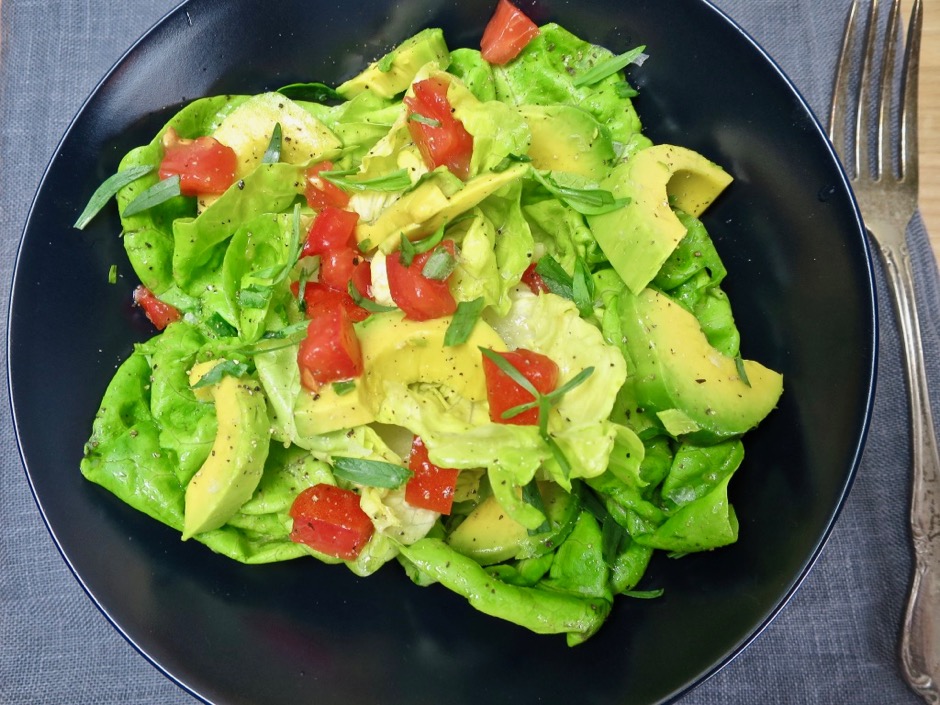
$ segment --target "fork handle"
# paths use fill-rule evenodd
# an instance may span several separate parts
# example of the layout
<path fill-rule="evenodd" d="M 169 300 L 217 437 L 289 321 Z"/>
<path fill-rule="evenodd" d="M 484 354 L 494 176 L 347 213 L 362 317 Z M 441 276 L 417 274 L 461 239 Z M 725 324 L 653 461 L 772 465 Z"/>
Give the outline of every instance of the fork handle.
<path fill-rule="evenodd" d="M 881 248 L 899 322 L 909 390 L 912 431 L 913 480 L 911 502 L 911 525 L 914 553 L 914 573 L 903 626 L 901 644 L 901 659 L 904 675 L 911 687 L 929 703 L 940 704 L 940 458 L 933 424 L 924 359 L 924 353 L 915 301 L 913 273 L 906 243 L 897 248 Z"/>

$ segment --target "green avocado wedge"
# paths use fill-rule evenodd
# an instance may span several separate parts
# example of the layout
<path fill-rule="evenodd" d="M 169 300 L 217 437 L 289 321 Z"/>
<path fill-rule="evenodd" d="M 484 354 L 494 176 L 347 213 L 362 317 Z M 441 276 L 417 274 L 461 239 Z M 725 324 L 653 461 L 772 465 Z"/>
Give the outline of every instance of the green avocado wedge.
<path fill-rule="evenodd" d="M 261 478 L 270 443 L 270 428 L 265 397 L 257 381 L 226 376 L 209 389 L 215 403 L 218 426 L 217 434 L 208 458 L 188 483 L 185 493 L 185 503 L 182 538 L 186 540 L 197 534 L 219 528 L 228 521 L 253 494 Z M 203 364 L 193 376 L 206 369 Z"/>
<path fill-rule="evenodd" d="M 629 203 L 622 208 L 608 213 L 588 217 L 588 223 L 601 249 L 632 292 L 639 294 L 656 276 L 665 261 L 686 235 L 687 229 L 672 211 L 673 206 L 697 218 L 731 182 L 731 176 L 720 167 L 697 153 L 685 148 L 672 145 L 657 145 L 638 152 L 629 160 L 618 165 L 600 185 L 616 197 L 629 199 Z"/>
<path fill-rule="evenodd" d="M 774 409 L 782 392 L 782 375 L 753 361 L 739 361 L 716 350 L 708 341 L 695 316 L 665 295 L 652 289 L 646 289 L 636 296 L 625 290 L 620 299 L 622 325 L 625 338 L 624 351 L 632 362 L 637 400 L 647 411 L 652 411 L 683 437 L 697 442 L 708 443 L 739 436 L 755 426 Z"/>

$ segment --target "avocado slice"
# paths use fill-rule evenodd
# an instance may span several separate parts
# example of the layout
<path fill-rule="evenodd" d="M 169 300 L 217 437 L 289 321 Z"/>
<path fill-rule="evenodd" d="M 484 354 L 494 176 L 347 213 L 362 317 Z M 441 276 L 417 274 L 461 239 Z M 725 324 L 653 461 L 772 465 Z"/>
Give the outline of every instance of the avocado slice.
<path fill-rule="evenodd" d="M 357 381 L 354 389 L 343 394 L 339 394 L 332 385 L 325 385 L 316 393 L 303 389 L 295 402 L 294 411 L 294 421 L 299 437 L 309 437 L 366 424 L 374 420 L 374 414 L 370 406 L 362 393 L 362 385 Z"/>
<path fill-rule="evenodd" d="M 219 528 L 228 521 L 253 494 L 261 478 L 269 447 L 270 429 L 265 396 L 259 383 L 254 380 L 225 376 L 209 389 L 215 404 L 218 427 L 217 434 L 208 458 L 186 486 L 182 538 L 186 540 L 197 534 Z M 220 361 L 198 365 L 189 373 L 192 385 Z"/>
<path fill-rule="evenodd" d="M 540 170 L 557 171 L 579 174 L 595 181 L 601 180 L 609 171 L 609 162 L 616 157 L 609 131 L 588 112 L 575 106 L 559 105 L 521 105 L 518 109 L 528 126 L 531 134 L 531 142 L 528 153 L 533 167 Z"/>
<path fill-rule="evenodd" d="M 656 275 L 663 264 L 688 231 L 672 210 L 671 205 L 697 218 L 731 182 L 731 176 L 720 167 L 694 151 L 681 147 L 666 144 L 653 146 L 638 152 L 629 160 L 618 165 L 601 184 L 601 188 L 609 190 L 618 198 L 629 198 L 629 203 L 622 208 L 600 215 L 588 216 L 588 223 L 602 249 L 614 268 L 632 292 L 639 295 Z"/>
<path fill-rule="evenodd" d="M 456 346 L 444 346 L 444 337 L 452 319 L 450 316 L 418 322 L 406 319 L 400 311 L 372 315 L 357 327 L 363 358 L 364 371 L 361 381 L 362 393 L 373 411 L 378 409 L 385 394 L 385 384 L 389 382 L 407 385 L 420 382 L 439 384 L 452 390 L 469 401 L 483 401 L 486 397 L 486 388 L 479 346 L 501 351 L 507 350 L 505 344 L 495 331 L 482 320 L 478 321 L 467 342 Z"/>
<path fill-rule="evenodd" d="M 543 502 L 549 525 L 545 532 L 531 532 L 510 516 L 500 504 L 495 495 L 490 495 L 474 508 L 471 512 L 447 537 L 447 543 L 458 552 L 472 558 L 483 565 L 490 565 L 511 559 L 535 557 L 554 550 L 568 535 L 576 522 L 580 504 L 577 498 L 553 482 L 539 482 L 538 486 Z"/>
<path fill-rule="evenodd" d="M 356 230 L 356 237 L 359 243 L 368 242 L 386 254 L 399 247 L 401 234 L 413 240 L 434 232 L 446 221 L 451 220 L 474 207 L 496 191 L 522 177 L 530 167 L 526 164 L 517 164 L 502 171 L 485 173 L 475 177 L 462 184 L 456 177 L 435 172 L 434 177 L 421 182 L 418 186 L 387 207 L 372 223 L 358 223 Z"/>
<path fill-rule="evenodd" d="M 436 62 L 441 69 L 446 69 L 449 64 L 449 52 L 441 28 L 427 28 L 409 38 L 381 59 L 371 64 L 361 73 L 341 84 L 336 90 L 342 96 L 348 99 L 367 91 L 384 98 L 391 98 L 406 90 L 411 84 L 420 68 L 431 62 Z"/>
<path fill-rule="evenodd" d="M 708 341 L 695 316 L 665 295 L 652 289 L 646 289 L 636 296 L 625 290 L 620 299 L 622 328 L 626 339 L 625 350 L 632 362 L 634 388 L 638 403 L 649 411 L 655 412 L 666 426 L 689 440 L 705 444 L 739 436 L 755 426 L 775 407 L 782 392 L 782 375 L 754 361 L 741 361 L 745 377 L 739 374 L 738 361 L 717 351 Z"/>
<path fill-rule="evenodd" d="M 280 93 L 264 93 L 250 98 L 242 103 L 226 116 L 211 135 L 221 143 L 233 149 L 237 158 L 236 177 L 240 179 L 252 171 L 261 161 L 270 143 L 275 124 L 280 124 L 282 132 L 280 161 L 292 164 L 301 164 L 333 158 L 339 154 L 342 144 L 335 134 L 298 104 Z"/>
<path fill-rule="evenodd" d="M 486 398 L 485 383 L 479 346 L 502 351 L 506 346 L 496 332 L 483 321 L 478 321 L 467 342 L 458 346 L 445 347 L 443 341 L 452 316 L 420 322 L 407 320 L 400 311 L 375 314 L 356 326 L 363 358 L 364 375 L 356 381 L 354 390 L 339 395 L 332 385 L 324 385 L 316 394 L 303 389 L 295 402 L 294 419 L 298 434 L 303 438 L 373 422 L 384 397 L 386 382 L 405 384 L 424 383 L 437 384 L 449 388 L 470 401 L 480 401 Z"/>

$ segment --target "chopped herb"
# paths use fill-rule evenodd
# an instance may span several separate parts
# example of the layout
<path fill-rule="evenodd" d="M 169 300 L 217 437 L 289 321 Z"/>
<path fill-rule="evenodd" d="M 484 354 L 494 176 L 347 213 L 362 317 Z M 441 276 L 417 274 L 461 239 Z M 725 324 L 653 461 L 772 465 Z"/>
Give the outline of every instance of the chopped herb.
<path fill-rule="evenodd" d="M 582 317 L 588 317 L 593 314 L 595 287 L 594 282 L 587 265 L 581 257 L 577 257 L 575 264 L 575 269 L 574 276 L 572 280 L 572 299 L 576 305 Z"/>
<path fill-rule="evenodd" d="M 372 243 L 370 238 L 367 238 L 358 243 L 358 249 L 363 253 L 367 253 L 372 247 Z"/>
<path fill-rule="evenodd" d="M 376 67 L 383 73 L 388 73 L 392 68 L 394 63 L 395 57 L 396 52 L 391 52 L 386 55 L 380 60 L 376 63 Z"/>
<path fill-rule="evenodd" d="M 482 313 L 485 303 L 483 296 L 470 301 L 462 301 L 458 303 L 457 308 L 444 336 L 444 346 L 454 346 L 462 344 L 467 341 Z"/>
<path fill-rule="evenodd" d="M 371 313 L 377 313 L 393 311 L 398 307 L 381 305 L 364 296 L 359 292 L 354 283 L 350 280 L 348 284 L 347 290 L 355 303 L 362 308 Z"/>
<path fill-rule="evenodd" d="M 606 60 L 596 64 L 573 81 L 573 87 L 579 87 L 594 84 L 621 70 L 630 64 L 640 60 L 644 56 L 645 46 L 639 46 L 622 54 L 613 56 Z"/>
<path fill-rule="evenodd" d="M 457 264 L 457 260 L 446 247 L 438 246 L 432 252 L 422 268 L 422 275 L 429 279 L 437 281 L 444 281 L 451 275 L 456 268 Z"/>
<path fill-rule="evenodd" d="M 152 165 L 141 165 L 117 172 L 104 181 L 94 192 L 85 208 L 73 225 L 77 229 L 82 230 L 106 204 L 123 188 L 134 181 L 151 172 L 156 167 Z"/>
<path fill-rule="evenodd" d="M 217 384 L 226 376 L 238 378 L 242 377 L 250 372 L 251 366 L 245 362 L 233 360 L 224 360 L 216 365 L 199 379 L 191 388 L 196 389 Z"/>
<path fill-rule="evenodd" d="M 118 267 L 116 264 L 112 264 L 109 269 L 108 276 L 108 284 L 114 284 L 117 282 L 118 272 Z"/>
<path fill-rule="evenodd" d="M 403 266 L 410 266 L 415 256 L 429 251 L 438 245 L 443 239 L 446 226 L 446 221 L 430 236 L 414 241 L 410 241 L 402 232 L 399 256 L 400 260 Z"/>
<path fill-rule="evenodd" d="M 418 113 L 414 112 L 408 116 L 408 120 L 412 121 L 432 127 L 441 127 L 441 122 L 435 119 L 426 117 Z"/>
<path fill-rule="evenodd" d="M 336 395 L 342 396 L 354 391 L 356 387 L 355 381 L 351 380 L 335 382 L 331 385 Z"/>
<path fill-rule="evenodd" d="M 280 159 L 282 146 L 282 128 L 278 121 L 273 128 L 269 144 L 261 160 L 265 164 L 279 163 Z"/>
<path fill-rule="evenodd" d="M 320 255 L 315 255 L 302 258 L 299 263 L 298 289 L 297 298 L 304 311 L 306 307 L 305 300 L 306 285 L 311 281 L 315 281 L 318 279 L 320 266 Z"/>
<path fill-rule="evenodd" d="M 660 597 L 664 594 L 664 590 L 661 587 L 660 589 L 643 591 L 632 590 L 622 593 L 626 596 L 638 599 L 655 599 Z"/>
<path fill-rule="evenodd" d="M 345 102 L 345 98 L 341 95 L 333 88 L 322 83 L 316 82 L 309 83 L 298 83 L 290 84 L 279 89 L 278 92 L 293 100 L 297 100 L 316 103 L 338 102 L 339 103 Z"/>
<path fill-rule="evenodd" d="M 536 265 L 535 271 L 542 279 L 550 292 L 567 299 L 574 301 L 573 281 L 571 277 L 551 255 L 544 255 L 539 260 Z"/>
<path fill-rule="evenodd" d="M 402 486 L 413 474 L 411 470 L 400 465 L 380 461 L 338 456 L 333 457 L 333 473 L 337 478 L 360 485 L 393 489 Z"/>
<path fill-rule="evenodd" d="M 179 175 L 174 175 L 158 182 L 141 193 L 127 205 L 122 215 L 128 217 L 142 212 L 181 195 Z"/>
<path fill-rule="evenodd" d="M 537 534 L 548 532 L 551 528 L 548 518 L 548 514 L 540 491 L 538 487 L 537 481 L 534 479 L 522 487 L 522 500 L 540 512 L 546 518 L 538 528 L 528 530 L 529 536 Z"/>
<path fill-rule="evenodd" d="M 630 203 L 631 198 L 615 198 L 611 192 L 600 188 L 577 188 L 559 184 L 550 171 L 543 173 L 536 170 L 532 170 L 535 179 L 560 200 L 576 211 L 584 215 L 599 215 L 617 210 Z"/>
<path fill-rule="evenodd" d="M 746 386 L 751 387 L 746 371 L 743 358 L 739 352 L 735 357 L 735 363 L 737 372 L 740 379 Z"/>
<path fill-rule="evenodd" d="M 500 173 L 507 170 L 512 166 L 519 163 L 529 163 L 533 160 L 527 155 L 521 155 L 509 154 L 498 163 L 492 170 L 495 173 Z"/>
<path fill-rule="evenodd" d="M 345 177 L 357 174 L 358 170 L 326 170 L 319 172 L 319 177 L 339 187 L 347 190 L 362 191 L 370 190 L 384 192 L 390 192 L 401 191 L 411 186 L 411 182 L 407 169 L 400 169 L 379 177 L 358 181 L 352 180 Z"/>

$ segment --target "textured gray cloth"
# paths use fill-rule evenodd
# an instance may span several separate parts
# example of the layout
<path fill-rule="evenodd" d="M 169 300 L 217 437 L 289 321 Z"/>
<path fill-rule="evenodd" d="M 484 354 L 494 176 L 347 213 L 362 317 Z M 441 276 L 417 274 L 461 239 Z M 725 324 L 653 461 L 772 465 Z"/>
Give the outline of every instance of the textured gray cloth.
<path fill-rule="evenodd" d="M 907 524 L 908 415 L 894 318 L 886 295 L 882 295 L 879 383 L 870 438 L 854 489 L 818 564 L 785 610 L 736 661 L 680 701 L 685 705 L 756 703 L 852 703 L 877 705 L 921 702 L 905 687 L 897 671 L 898 633 L 911 564 Z M 0 405 L 0 595 L 0 704 L 66 703 L 191 703 L 195 700 L 163 676 L 122 639 L 89 600 L 62 560 L 41 520 L 16 451 L 8 405 Z M 43 0 L 7 0 L 0 5 L 0 232 L 0 298 L 7 301 L 18 241 L 35 187 L 67 124 L 90 91 L 131 42 L 176 4 L 171 0 L 80 0 L 51 4 Z M 717 3 L 749 31 L 789 74 L 818 115 L 826 114 L 848 0 L 721 0 Z M 922 223 L 916 218 L 909 233 L 921 299 L 934 401 L 940 398 L 940 293 L 936 267 Z M 887 292 L 879 266 L 879 293 Z"/>

